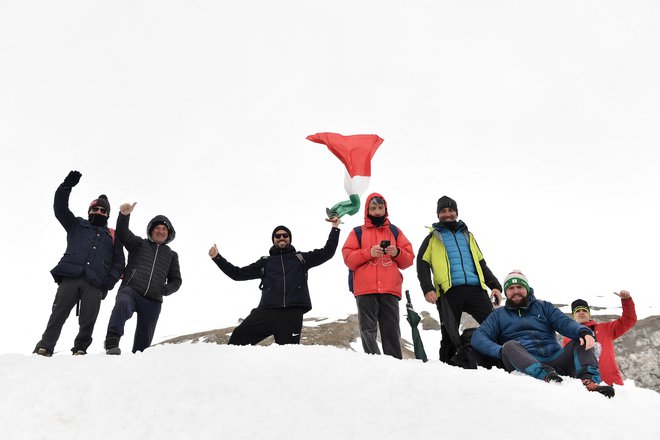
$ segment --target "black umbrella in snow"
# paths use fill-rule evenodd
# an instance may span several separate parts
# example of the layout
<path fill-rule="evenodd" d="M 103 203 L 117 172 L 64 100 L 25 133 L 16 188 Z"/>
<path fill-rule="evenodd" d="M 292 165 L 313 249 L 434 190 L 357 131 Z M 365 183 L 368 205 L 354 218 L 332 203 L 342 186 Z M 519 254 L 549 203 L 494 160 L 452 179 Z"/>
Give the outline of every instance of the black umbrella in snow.
<path fill-rule="evenodd" d="M 413 308 L 411 301 L 410 295 L 408 290 L 405 291 L 407 302 L 406 306 L 407 312 L 407 320 L 411 326 L 412 330 L 412 335 L 414 347 L 414 351 L 416 358 L 421 360 L 426 363 L 428 359 L 424 349 L 423 342 L 421 336 L 417 327 L 421 320 L 421 318 L 417 312 Z"/>

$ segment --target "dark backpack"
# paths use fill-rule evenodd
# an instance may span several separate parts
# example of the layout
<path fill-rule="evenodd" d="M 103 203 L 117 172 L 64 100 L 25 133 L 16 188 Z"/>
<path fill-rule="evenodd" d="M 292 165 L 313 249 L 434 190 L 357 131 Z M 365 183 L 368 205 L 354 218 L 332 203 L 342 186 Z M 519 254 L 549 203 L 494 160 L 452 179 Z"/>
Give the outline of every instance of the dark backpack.
<path fill-rule="evenodd" d="M 474 349 L 471 344 L 472 335 L 477 328 L 467 328 L 461 333 L 460 337 L 461 345 L 458 349 L 456 354 L 449 360 L 449 364 L 466 369 L 476 369 L 478 366 L 490 369 L 494 367 L 502 368 L 501 361 L 483 354 Z"/>
<path fill-rule="evenodd" d="M 306 263 L 304 257 L 303 258 L 301 251 L 300 253 L 299 251 L 294 254 L 298 259 L 303 267 L 305 271 L 305 279 L 307 279 L 308 275 Z M 261 271 L 261 279 L 262 277 L 259 287 L 260 290 L 264 289 L 263 288 L 263 279 L 265 272 L 265 268 L 266 267 L 262 266 Z M 270 258 L 270 256 L 262 256 L 261 258 L 262 260 L 266 260 Z"/>
<path fill-rule="evenodd" d="M 349 290 L 352 294 L 354 291 L 353 281 L 354 275 L 354 271 L 349 269 L 348 282 Z M 358 226 L 353 229 L 355 233 L 358 241 L 358 247 L 362 248 L 361 247 L 362 226 Z M 391 224 L 389 226 L 390 230 L 394 237 L 395 243 L 398 238 L 399 232 L 398 228 L 395 225 Z"/>
<path fill-rule="evenodd" d="M 456 321 L 445 295 L 443 293 L 437 301 L 441 301 L 440 310 L 440 315 L 442 323 L 452 344 L 456 349 L 456 354 L 447 362 L 451 365 L 457 366 L 466 369 L 475 369 L 479 366 L 489 369 L 493 367 L 503 368 L 499 359 L 492 358 L 479 352 L 472 347 L 471 342 L 472 336 L 476 328 L 466 328 L 460 335 L 456 327 Z"/>

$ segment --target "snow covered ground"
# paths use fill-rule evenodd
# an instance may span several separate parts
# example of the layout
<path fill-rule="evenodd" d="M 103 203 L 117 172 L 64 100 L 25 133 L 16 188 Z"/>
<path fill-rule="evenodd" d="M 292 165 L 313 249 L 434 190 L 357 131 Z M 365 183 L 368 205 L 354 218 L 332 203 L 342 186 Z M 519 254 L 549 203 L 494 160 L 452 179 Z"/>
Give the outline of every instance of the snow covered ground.
<path fill-rule="evenodd" d="M 200 345 L 156 347 L 141 354 L 109 358 L 102 354 L 102 344 L 116 289 L 103 302 L 88 357 L 71 357 L 68 352 L 78 327 L 70 317 L 51 360 L 29 355 L 46 325 L 56 287 L 49 272 L 64 251 L 65 233 L 52 215 L 52 193 L 70 169 L 84 173 L 70 201 L 76 216 L 101 192 L 111 197 L 113 224 L 120 203 L 138 201 L 131 227 L 142 235 L 148 220 L 159 212 L 170 216 L 178 232 L 172 246 L 180 255 L 184 282 L 180 291 L 165 300 L 155 340 L 232 325 L 258 303 L 258 282 L 236 283 L 221 274 L 205 253 L 214 242 L 235 265 L 250 264 L 268 251 L 270 230 L 278 223 L 292 227 L 296 248 L 306 251 L 322 245 L 328 232 L 323 209 L 344 198 L 342 166 L 327 150 L 304 139 L 314 132 L 376 133 L 386 140 L 374 157 L 370 188 L 388 197 L 391 217 L 417 249 L 434 217 L 436 199 L 445 193 L 457 199 L 462 217 L 476 236 L 490 266 L 500 280 L 515 267 L 527 274 L 540 299 L 567 304 L 579 296 L 617 315 L 620 303 L 611 290 L 630 289 L 640 318 L 660 313 L 655 277 L 660 236 L 657 232 L 658 138 L 660 59 L 657 55 L 659 5 L 651 1 L 552 2 L 416 0 L 314 1 L 177 1 L 32 0 L 0 2 L 0 191 L 3 286 L 0 313 L 0 439 L 66 438 L 178 438 L 397 439 L 427 435 L 436 438 L 658 438 L 659 394 L 626 384 L 612 401 L 586 392 L 573 381 L 556 386 L 496 371 L 462 371 L 432 361 L 425 365 L 321 347 L 235 347 Z M 346 267 L 338 257 L 309 273 L 314 317 L 340 318 L 356 311 L 346 287 Z M 404 272 L 404 289 L 410 289 L 416 309 L 437 316 L 436 308 L 424 302 L 412 267 Z M 429 357 L 437 357 L 437 332 L 422 332 Z M 361 220 L 360 215 L 346 219 L 340 243 Z M 128 352 L 136 319 L 129 321 L 122 347 Z M 403 337 L 410 339 L 409 328 L 402 322 Z"/>
<path fill-rule="evenodd" d="M 631 383 L 616 388 L 617 396 L 612 399 L 585 391 L 577 380 L 567 379 L 561 384 L 548 384 L 529 377 L 492 370 L 467 371 L 433 361 L 424 364 L 415 360 L 400 361 L 384 356 L 371 356 L 324 346 L 237 347 L 201 344 L 157 346 L 137 355 L 107 356 L 99 353 L 78 358 L 64 353 L 48 359 L 34 355 L 0 354 L 0 438 L 5 439 L 310 439 L 401 439 L 424 438 L 463 439 L 655 439 L 660 437 L 657 416 L 660 410 L 660 394 L 636 387 Z"/>
<path fill-rule="evenodd" d="M 304 139 L 313 132 L 376 133 L 386 140 L 373 158 L 370 190 L 381 192 L 389 200 L 391 219 L 418 249 L 435 217 L 435 203 L 444 193 L 458 200 L 460 216 L 473 231 L 489 265 L 500 280 L 515 267 L 526 273 L 539 298 L 566 305 L 579 296 L 608 309 L 620 304 L 610 291 L 624 289 L 633 293 L 640 317 L 659 313 L 655 252 L 659 247 L 657 190 L 659 186 L 660 57 L 654 57 L 660 37 L 658 2 L 490 1 L 416 0 L 404 3 L 392 0 L 279 1 L 131 0 L 0 1 L 0 206 L 0 234 L 3 283 L 0 313 L 0 353 L 30 353 L 46 326 L 56 288 L 49 271 L 65 251 L 65 233 L 52 214 L 53 191 L 72 168 L 84 173 L 70 200 L 73 213 L 83 216 L 90 201 L 101 193 L 109 195 L 113 225 L 121 202 L 138 202 L 130 226 L 141 235 L 154 214 L 168 215 L 178 232 L 172 248 L 179 253 L 183 280 L 181 290 L 165 300 L 155 340 L 232 325 L 258 303 L 258 282 L 236 283 L 222 275 L 206 254 L 213 242 L 233 264 L 248 265 L 267 252 L 271 229 L 279 223 L 291 227 L 299 251 L 321 247 L 330 228 L 323 220 L 325 208 L 345 198 L 342 164 L 324 147 Z M 339 256 L 309 273 L 314 310 L 308 316 L 335 319 L 356 311 L 346 287 L 347 268 Z M 100 352 L 116 293 L 114 289 L 103 303 L 90 352 Z M 438 312 L 423 301 L 414 267 L 403 272 L 417 311 Z M 65 327 L 56 350 L 69 350 L 77 329 L 72 317 Z M 345 218 L 341 244 L 363 216 Z M 637 233 L 616 233 L 622 222 Z"/>

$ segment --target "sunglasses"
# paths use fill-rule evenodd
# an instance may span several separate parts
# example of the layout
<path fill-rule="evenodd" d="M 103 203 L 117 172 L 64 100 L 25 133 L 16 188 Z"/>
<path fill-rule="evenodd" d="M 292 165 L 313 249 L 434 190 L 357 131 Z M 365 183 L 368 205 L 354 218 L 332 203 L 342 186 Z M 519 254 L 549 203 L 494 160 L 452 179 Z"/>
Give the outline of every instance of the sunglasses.
<path fill-rule="evenodd" d="M 107 210 L 105 208 L 97 206 L 93 206 L 95 207 L 90 208 L 90 213 L 95 213 L 99 212 L 102 214 L 107 214 Z"/>
<path fill-rule="evenodd" d="M 274 234 L 274 236 L 276 239 L 283 238 L 289 238 L 289 234 L 287 233 L 278 233 Z"/>

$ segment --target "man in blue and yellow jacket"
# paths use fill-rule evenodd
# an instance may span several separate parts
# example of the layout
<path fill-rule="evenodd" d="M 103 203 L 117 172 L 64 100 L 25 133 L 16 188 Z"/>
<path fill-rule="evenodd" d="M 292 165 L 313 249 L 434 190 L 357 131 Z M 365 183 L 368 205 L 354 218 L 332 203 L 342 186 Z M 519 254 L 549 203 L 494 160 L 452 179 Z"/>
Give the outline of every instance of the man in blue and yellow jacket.
<path fill-rule="evenodd" d="M 437 306 L 442 323 L 442 336 L 440 350 L 440 361 L 449 362 L 457 351 L 452 341 L 448 330 L 457 335 L 462 312 L 468 313 L 480 324 L 494 309 L 486 289 L 491 288 L 491 296 L 497 305 L 500 301 L 502 287 L 487 265 L 474 237 L 463 221 L 458 220 L 457 203 L 449 197 L 443 196 L 438 200 L 437 207 L 438 222 L 433 224 L 429 234 L 423 242 L 417 255 L 417 272 L 421 287 L 427 301 Z"/>

